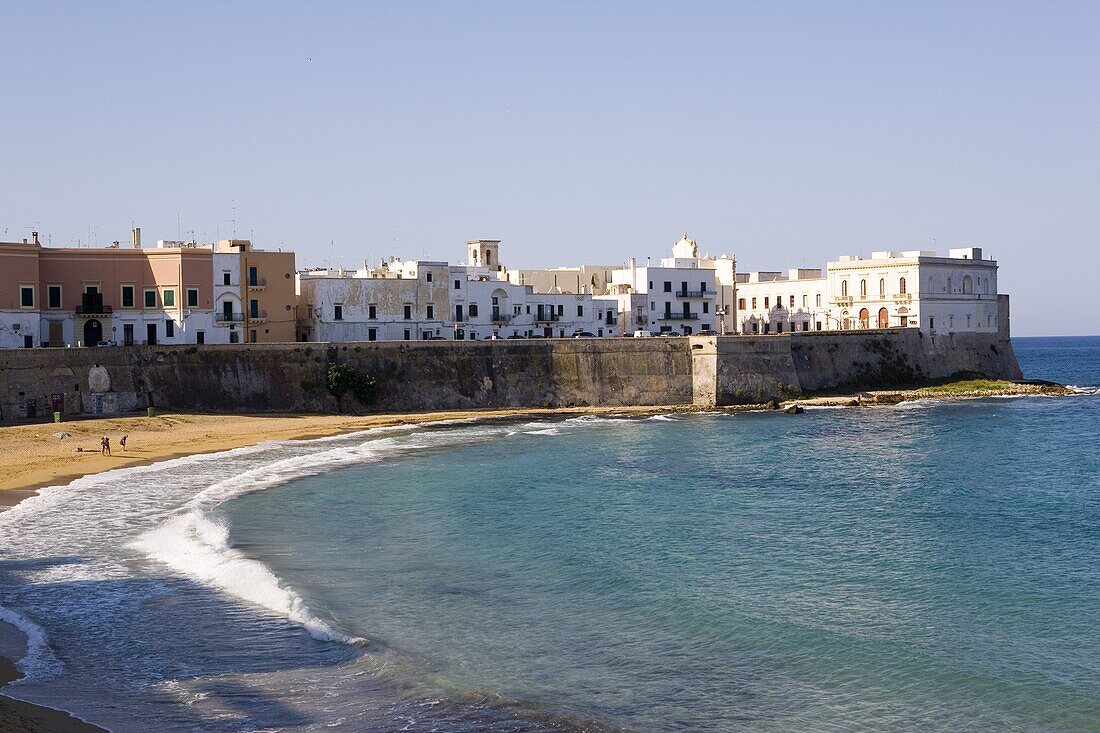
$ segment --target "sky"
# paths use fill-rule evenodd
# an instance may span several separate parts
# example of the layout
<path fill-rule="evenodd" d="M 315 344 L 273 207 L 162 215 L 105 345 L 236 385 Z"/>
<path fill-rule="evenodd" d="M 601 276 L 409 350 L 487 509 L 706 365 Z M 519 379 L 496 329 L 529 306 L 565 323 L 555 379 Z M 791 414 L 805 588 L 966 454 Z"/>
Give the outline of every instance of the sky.
<path fill-rule="evenodd" d="M 511 267 L 542 267 L 663 257 L 686 231 L 706 253 L 735 255 L 741 271 L 818 267 L 844 253 L 979 246 L 1000 262 L 1000 291 L 1011 293 L 1014 335 L 1100 335 L 1100 3 L 1028 2 L 626 2 L 223 2 L 8 2 L 0 6 L 0 91 L 6 106 L 0 122 L 0 240 L 19 241 L 36 229 L 54 247 L 128 241 L 131 225 L 142 226 L 144 240 L 250 238 L 262 249 L 293 248 L 300 266 L 355 266 L 390 255 L 462 261 L 466 239 L 501 239 L 502 262 Z"/>

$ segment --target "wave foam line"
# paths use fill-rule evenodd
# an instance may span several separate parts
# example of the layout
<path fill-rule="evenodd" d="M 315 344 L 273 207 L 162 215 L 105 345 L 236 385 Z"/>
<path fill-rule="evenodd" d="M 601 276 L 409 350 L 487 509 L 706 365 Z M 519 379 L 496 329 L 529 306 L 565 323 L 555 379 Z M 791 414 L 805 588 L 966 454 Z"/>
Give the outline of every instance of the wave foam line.
<path fill-rule="evenodd" d="M 44 630 L 21 614 L 11 609 L 0 606 L 0 621 L 17 628 L 26 638 L 26 651 L 22 659 L 14 660 L 24 677 L 9 684 L 14 685 L 27 682 L 33 678 L 36 681 L 53 678 L 60 673 L 63 665 L 49 646 L 47 636 Z"/>
<path fill-rule="evenodd" d="M 287 585 L 262 562 L 250 558 L 229 545 L 229 525 L 208 515 L 206 511 L 226 501 L 248 494 L 282 485 L 294 479 L 320 474 L 343 467 L 378 461 L 395 454 L 428 448 L 440 444 L 466 442 L 472 433 L 493 436 L 506 432 L 501 428 L 482 430 L 475 429 L 436 434 L 411 433 L 284 459 L 242 473 L 211 485 L 197 494 L 182 507 L 182 511 L 140 536 L 131 546 L 183 575 L 245 601 L 272 611 L 304 627 L 315 639 L 358 645 L 366 643 L 365 639 L 343 633 L 318 616 L 300 595 Z M 419 442 L 403 444 L 398 441 L 414 436 Z"/>

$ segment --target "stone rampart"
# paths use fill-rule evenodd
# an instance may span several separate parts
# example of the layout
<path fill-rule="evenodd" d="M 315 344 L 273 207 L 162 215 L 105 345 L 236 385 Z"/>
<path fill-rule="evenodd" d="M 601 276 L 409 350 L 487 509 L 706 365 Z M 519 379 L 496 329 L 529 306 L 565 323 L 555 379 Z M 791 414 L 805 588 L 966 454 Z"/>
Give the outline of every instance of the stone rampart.
<path fill-rule="evenodd" d="M 125 412 L 150 406 L 197 411 L 390 412 L 511 407 L 705 405 L 751 403 L 836 390 L 910 386 L 967 372 L 1008 379 L 1021 377 L 1010 340 L 1001 334 L 927 335 L 916 329 L 725 337 L 383 342 L 335 344 L 273 344 L 0 350 L 0 421 L 49 417 L 56 410 L 66 415 Z M 377 398 L 371 405 L 361 405 L 349 394 L 339 400 L 326 389 L 326 372 L 332 363 L 344 363 L 378 380 Z"/>

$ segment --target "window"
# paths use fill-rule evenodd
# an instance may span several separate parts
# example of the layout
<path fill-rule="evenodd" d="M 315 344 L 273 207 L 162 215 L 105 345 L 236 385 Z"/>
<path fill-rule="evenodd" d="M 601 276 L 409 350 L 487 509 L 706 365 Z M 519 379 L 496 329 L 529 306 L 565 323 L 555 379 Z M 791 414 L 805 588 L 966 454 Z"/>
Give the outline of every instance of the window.
<path fill-rule="evenodd" d="M 28 308 L 34 308 L 34 286 L 20 286 L 20 301 L 21 307 Z"/>
<path fill-rule="evenodd" d="M 804 332 L 810 331 L 809 326 L 810 325 L 808 321 L 803 321 L 802 326 L 803 333 Z"/>
<path fill-rule="evenodd" d="M 174 321 L 171 319 L 167 319 L 165 323 L 165 337 L 174 337 Z"/>
<path fill-rule="evenodd" d="M 879 296 L 884 298 L 885 294 L 885 280 L 880 278 L 879 285 Z"/>
<path fill-rule="evenodd" d="M 759 333 L 759 324 L 755 322 L 752 325 L 752 331 L 755 335 L 755 333 Z"/>
<path fill-rule="evenodd" d="M 557 308 L 557 314 L 559 317 L 564 315 L 564 306 L 562 305 L 558 305 Z"/>
<path fill-rule="evenodd" d="M 665 281 L 663 284 L 663 288 L 664 292 L 671 292 L 672 290 L 672 285 L 671 281 Z"/>
<path fill-rule="evenodd" d="M 934 329 L 934 317 L 930 317 L 929 320 L 929 328 L 930 330 Z"/>
<path fill-rule="evenodd" d="M 583 306 L 578 304 L 577 309 L 577 316 L 579 317 L 583 317 Z"/>
<path fill-rule="evenodd" d="M 478 316 L 478 304 L 474 303 L 469 303 L 469 316 L 473 318 Z"/>
<path fill-rule="evenodd" d="M 796 296 L 792 295 L 789 298 L 789 304 L 791 308 L 795 308 L 795 297 Z"/>
<path fill-rule="evenodd" d="M 821 304 L 821 299 L 822 297 L 820 293 L 815 295 L 815 306 L 820 308 Z"/>
<path fill-rule="evenodd" d="M 434 319 L 434 305 L 426 305 L 426 319 L 430 320 Z"/>
<path fill-rule="evenodd" d="M 841 297 L 848 297 L 848 284 L 847 280 L 843 280 L 841 284 Z"/>
<path fill-rule="evenodd" d="M 820 320 L 815 323 L 816 329 L 818 331 L 822 331 L 823 329 L 823 324 Z"/>
<path fill-rule="evenodd" d="M 431 272 L 427 272 L 429 273 L 426 273 L 426 282 L 432 282 L 433 280 L 433 275 Z"/>
<path fill-rule="evenodd" d="M 899 293 L 903 295 L 907 293 L 907 285 L 905 276 L 899 279 Z"/>
<path fill-rule="evenodd" d="M 48 308 L 61 308 L 62 302 L 62 289 L 60 285 L 48 285 Z"/>
<path fill-rule="evenodd" d="M 768 310 L 770 303 L 770 298 L 766 296 L 765 295 L 763 302 L 764 308 Z"/>
<path fill-rule="evenodd" d="M 230 271 L 223 271 L 223 277 L 222 279 L 223 285 L 231 285 L 231 275 Z"/>
<path fill-rule="evenodd" d="M 249 302 L 249 317 L 255 319 L 260 318 L 260 311 L 258 303 L 258 300 L 252 298 Z"/>
<path fill-rule="evenodd" d="M 342 304 L 334 304 L 334 320 L 338 321 L 342 320 L 343 313 L 342 308 Z"/>
<path fill-rule="evenodd" d="M 779 321 L 776 325 L 776 333 L 779 334 L 783 333 L 783 323 Z"/>
<path fill-rule="evenodd" d="M 770 324 L 765 322 L 763 330 L 763 333 L 766 334 L 770 333 Z"/>
<path fill-rule="evenodd" d="M 154 289 L 146 289 L 144 292 L 144 308 L 156 308 L 156 303 L 157 291 Z"/>
<path fill-rule="evenodd" d="M 196 343 L 201 345 L 205 343 L 205 332 L 201 330 L 196 332 Z"/>
<path fill-rule="evenodd" d="M 187 291 L 187 307 L 191 308 L 194 307 L 198 307 L 199 303 L 199 290 L 194 288 L 189 288 Z"/>
<path fill-rule="evenodd" d="M 738 300 L 738 307 L 741 311 L 742 310 L 746 309 L 746 298 L 742 298 Z"/>
<path fill-rule="evenodd" d="M 654 288 L 654 286 L 653 281 L 649 281 L 648 287 L 651 292 Z"/>
<path fill-rule="evenodd" d="M 372 319 L 372 320 L 377 318 L 377 305 L 368 305 L 368 319 Z"/>
<path fill-rule="evenodd" d="M 257 343 L 257 330 L 249 330 L 249 343 Z"/>
<path fill-rule="evenodd" d="M 405 341 L 411 340 L 411 332 L 409 329 L 405 329 L 403 333 L 404 340 L 407 340 Z"/>
<path fill-rule="evenodd" d="M 175 307 L 175 289 L 164 289 L 162 295 L 163 307 L 168 308 Z"/>
<path fill-rule="evenodd" d="M 403 315 L 405 320 L 411 320 L 412 312 L 412 306 L 405 304 L 403 310 Z"/>
<path fill-rule="evenodd" d="M 248 269 L 248 282 L 249 286 L 254 286 L 258 285 L 259 280 L 258 275 L 258 268 L 255 266 L 250 266 Z"/>
<path fill-rule="evenodd" d="M 704 301 L 702 305 L 702 312 L 705 313 L 709 313 L 709 303 L 708 301 Z M 708 329 L 703 329 L 706 330 Z"/>
<path fill-rule="evenodd" d="M 135 304 L 135 287 L 132 285 L 121 285 L 121 299 L 122 307 L 127 308 L 133 308 Z"/>
<path fill-rule="evenodd" d="M 861 280 L 860 287 L 860 294 L 861 298 L 866 298 L 867 292 L 867 285 L 866 280 Z"/>
<path fill-rule="evenodd" d="M 808 295 L 804 294 L 802 297 L 802 307 L 804 308 L 808 307 Z"/>
<path fill-rule="evenodd" d="M 701 282 L 700 285 L 700 291 L 704 294 L 707 290 L 707 286 L 706 282 Z M 702 330 L 706 330 L 708 329 L 704 329 Z"/>
<path fill-rule="evenodd" d="M 377 341 L 377 329 L 373 328 L 368 328 L 368 341 Z"/>
<path fill-rule="evenodd" d="M 457 279 L 455 280 L 454 281 L 454 289 L 458 290 L 461 286 L 461 281 Z"/>

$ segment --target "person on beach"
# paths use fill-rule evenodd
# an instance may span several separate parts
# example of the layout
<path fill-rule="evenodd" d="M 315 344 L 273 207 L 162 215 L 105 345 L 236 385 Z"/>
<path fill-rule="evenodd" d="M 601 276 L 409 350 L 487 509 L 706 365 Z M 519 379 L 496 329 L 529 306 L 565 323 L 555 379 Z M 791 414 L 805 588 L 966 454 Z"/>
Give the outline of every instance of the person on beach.
<path fill-rule="evenodd" d="M 129 435 L 125 434 L 121 437 L 120 441 L 120 445 L 124 452 L 126 449 L 126 444 L 128 436 Z"/>
<path fill-rule="evenodd" d="M 102 454 L 109 457 L 111 456 L 110 440 L 108 436 L 104 436 L 102 440 Z"/>

